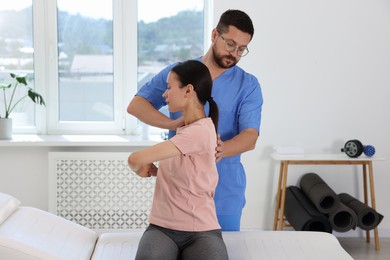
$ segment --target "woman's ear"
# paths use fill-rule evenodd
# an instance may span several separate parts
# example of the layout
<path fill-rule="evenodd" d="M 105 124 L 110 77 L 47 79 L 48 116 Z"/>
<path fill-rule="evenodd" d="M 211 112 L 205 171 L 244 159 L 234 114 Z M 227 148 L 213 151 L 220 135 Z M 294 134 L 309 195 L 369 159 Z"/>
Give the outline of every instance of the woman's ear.
<path fill-rule="evenodd" d="M 193 85 L 192 84 L 188 84 L 186 87 L 185 96 L 187 96 L 191 95 L 191 94 L 194 90 Z"/>
<path fill-rule="evenodd" d="M 194 91 L 194 86 L 192 84 L 188 84 L 187 87 L 186 93 L 191 93 L 189 92 Z"/>

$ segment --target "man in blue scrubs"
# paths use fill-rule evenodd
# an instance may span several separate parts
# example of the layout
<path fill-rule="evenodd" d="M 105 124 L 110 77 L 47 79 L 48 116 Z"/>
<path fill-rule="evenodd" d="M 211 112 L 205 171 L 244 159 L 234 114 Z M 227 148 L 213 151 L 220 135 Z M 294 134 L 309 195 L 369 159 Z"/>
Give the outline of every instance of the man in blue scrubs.
<path fill-rule="evenodd" d="M 259 133 L 263 100 L 260 85 L 256 78 L 236 65 L 241 58 L 249 52 L 248 45 L 252 39 L 254 32 L 252 21 L 247 14 L 239 10 L 226 10 L 221 16 L 216 28 L 212 30 L 211 38 L 212 44 L 204 56 L 196 58 L 205 64 L 209 69 L 213 79 L 212 95 L 219 108 L 219 121 L 218 132 L 220 136 L 216 150 L 216 157 L 219 180 L 215 195 L 215 201 L 218 219 L 223 231 L 240 231 L 240 222 L 243 208 L 245 203 L 246 175 L 241 160 L 241 153 L 254 149 Z M 166 81 L 168 73 L 176 63 L 167 67 L 160 72 L 149 82 L 144 85 L 129 104 L 127 111 L 145 123 L 154 126 L 170 130 L 169 137 L 173 136 L 177 127 L 181 126 L 185 123 L 179 113 L 170 113 L 170 119 L 157 110 L 166 105 L 165 100 L 162 96 L 167 87 Z"/>

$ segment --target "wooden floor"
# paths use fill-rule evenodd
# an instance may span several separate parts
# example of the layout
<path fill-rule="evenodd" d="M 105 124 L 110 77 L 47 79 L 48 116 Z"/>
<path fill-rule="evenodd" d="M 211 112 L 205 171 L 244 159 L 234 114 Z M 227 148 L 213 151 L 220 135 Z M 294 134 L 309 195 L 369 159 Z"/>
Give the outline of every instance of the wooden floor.
<path fill-rule="evenodd" d="M 371 243 L 366 242 L 365 238 L 338 237 L 338 239 L 342 247 L 356 260 L 390 260 L 390 238 L 380 238 L 380 250 L 378 251 L 375 250 L 374 241 L 371 241 Z"/>

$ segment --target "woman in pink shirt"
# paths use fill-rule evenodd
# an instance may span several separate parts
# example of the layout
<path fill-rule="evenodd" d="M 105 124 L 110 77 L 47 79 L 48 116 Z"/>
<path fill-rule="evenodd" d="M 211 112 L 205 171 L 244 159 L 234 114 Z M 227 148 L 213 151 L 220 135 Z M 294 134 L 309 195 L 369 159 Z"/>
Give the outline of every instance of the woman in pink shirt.
<path fill-rule="evenodd" d="M 163 94 L 170 112 L 182 112 L 184 119 L 184 126 L 178 128 L 176 135 L 169 140 L 130 154 L 128 161 L 130 168 L 141 177 L 157 176 L 152 208 L 149 218 L 150 225 L 143 234 L 139 244 L 136 259 L 162 259 L 166 260 L 191 259 L 217 260 L 228 259 L 227 251 L 222 237 L 220 225 L 218 223 L 214 201 L 214 195 L 218 177 L 215 160 L 215 150 L 217 142 L 218 107 L 211 96 L 212 80 L 209 70 L 202 62 L 191 60 L 176 65 L 170 71 L 167 78 L 167 89 Z M 210 117 L 206 117 L 204 106 L 208 101 Z M 159 161 L 158 170 L 153 163 Z"/>

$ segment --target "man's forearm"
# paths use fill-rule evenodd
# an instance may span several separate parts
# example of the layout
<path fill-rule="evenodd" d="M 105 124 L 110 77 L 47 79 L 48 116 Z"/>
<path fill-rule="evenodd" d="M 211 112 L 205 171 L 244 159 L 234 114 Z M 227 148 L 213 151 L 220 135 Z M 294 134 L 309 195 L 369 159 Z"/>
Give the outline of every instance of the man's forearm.
<path fill-rule="evenodd" d="M 258 139 L 258 133 L 256 129 L 254 129 L 250 128 L 243 131 L 231 139 L 224 142 L 223 154 L 222 157 L 226 157 L 238 155 L 250 150 L 252 150 L 255 148 L 257 139 Z"/>
<path fill-rule="evenodd" d="M 154 108 L 149 101 L 139 96 L 135 96 L 128 106 L 127 111 L 130 114 L 134 116 L 146 124 L 165 129 L 172 129 L 173 120 L 163 114 Z"/>

